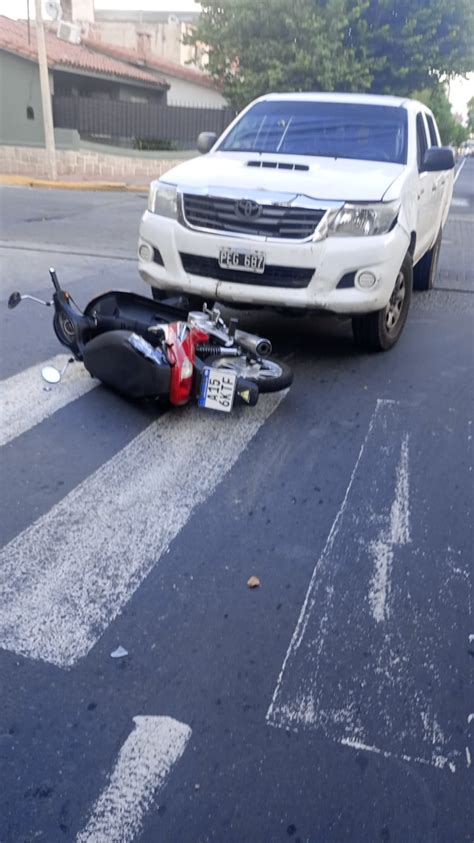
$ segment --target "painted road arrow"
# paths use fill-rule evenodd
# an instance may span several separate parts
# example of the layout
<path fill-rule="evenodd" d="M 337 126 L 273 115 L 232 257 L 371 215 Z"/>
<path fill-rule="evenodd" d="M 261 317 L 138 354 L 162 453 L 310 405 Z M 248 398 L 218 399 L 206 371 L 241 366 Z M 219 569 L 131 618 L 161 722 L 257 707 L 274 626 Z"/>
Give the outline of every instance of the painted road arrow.
<path fill-rule="evenodd" d="M 318 560 L 267 716 L 268 723 L 286 728 L 320 728 L 332 739 L 347 746 L 454 770 L 467 756 L 462 736 L 467 714 L 460 712 L 458 725 L 452 719 L 452 703 L 462 682 L 460 650 L 453 647 L 453 630 L 460 629 L 469 616 L 469 565 L 453 545 L 441 546 L 436 554 L 428 549 L 425 523 L 437 524 L 435 518 L 425 522 L 423 507 L 436 498 L 447 508 L 438 478 L 420 467 L 437 463 L 422 451 L 425 444 L 414 446 L 406 430 L 415 429 L 409 422 L 410 409 L 389 401 L 379 401 L 341 506 L 324 549 Z M 439 447 L 433 434 L 426 438 L 426 450 Z M 417 518 L 413 517 L 415 499 Z"/>

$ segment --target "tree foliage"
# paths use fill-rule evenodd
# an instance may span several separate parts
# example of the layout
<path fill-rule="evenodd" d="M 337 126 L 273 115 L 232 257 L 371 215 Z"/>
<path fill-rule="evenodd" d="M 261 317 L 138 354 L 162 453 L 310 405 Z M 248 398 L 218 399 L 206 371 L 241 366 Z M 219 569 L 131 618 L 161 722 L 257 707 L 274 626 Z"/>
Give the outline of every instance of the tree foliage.
<path fill-rule="evenodd" d="M 474 69 L 474 4 L 470 0 L 379 0 L 245 0 L 201 0 L 202 11 L 196 31 L 187 40 L 208 52 L 208 69 L 231 103 L 238 108 L 256 96 L 271 91 L 293 90 L 368 91 L 406 95 L 417 89 L 432 87 L 439 80 Z"/>
<path fill-rule="evenodd" d="M 344 44 L 344 33 L 356 23 L 360 7 L 358 3 L 352 3 L 353 9 L 348 13 L 346 0 L 292 0 L 204 0 L 197 30 L 188 40 L 194 43 L 208 45 L 208 69 L 214 78 L 223 85 L 224 94 L 234 106 L 240 107 L 254 97 L 269 91 L 284 90 L 366 90 L 372 81 L 364 59 L 357 49 Z"/>
<path fill-rule="evenodd" d="M 474 134 L 474 97 L 471 97 L 467 104 L 468 112 L 467 126 L 470 133 Z"/>
<path fill-rule="evenodd" d="M 422 102 L 430 108 L 435 116 L 443 144 L 451 144 L 454 146 L 459 146 L 468 138 L 469 134 L 468 129 L 456 120 L 453 115 L 451 105 L 443 85 L 439 84 L 437 86 L 413 93 L 414 97 Z"/>
<path fill-rule="evenodd" d="M 356 41 L 364 43 L 372 75 L 371 92 L 405 96 L 418 89 L 437 87 L 437 83 L 452 76 L 467 73 L 474 65 L 474 6 L 470 0 L 381 0 L 369 0 L 359 27 L 348 36 L 349 43 Z"/>

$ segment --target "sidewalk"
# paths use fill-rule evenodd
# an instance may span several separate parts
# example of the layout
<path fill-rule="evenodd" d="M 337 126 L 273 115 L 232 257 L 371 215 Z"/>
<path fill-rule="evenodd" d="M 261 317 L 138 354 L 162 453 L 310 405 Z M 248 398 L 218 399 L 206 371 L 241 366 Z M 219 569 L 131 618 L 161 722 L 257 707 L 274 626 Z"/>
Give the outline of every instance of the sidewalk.
<path fill-rule="evenodd" d="M 63 189 L 89 191 L 127 191 L 137 193 L 148 193 L 149 183 L 138 184 L 125 180 L 120 182 L 108 181 L 100 181 L 84 178 L 80 181 L 75 180 L 73 176 L 63 176 L 59 179 L 55 180 L 42 179 L 23 175 L 5 174 L 0 174 L 0 185 L 19 186 L 25 186 L 41 188 Z"/>

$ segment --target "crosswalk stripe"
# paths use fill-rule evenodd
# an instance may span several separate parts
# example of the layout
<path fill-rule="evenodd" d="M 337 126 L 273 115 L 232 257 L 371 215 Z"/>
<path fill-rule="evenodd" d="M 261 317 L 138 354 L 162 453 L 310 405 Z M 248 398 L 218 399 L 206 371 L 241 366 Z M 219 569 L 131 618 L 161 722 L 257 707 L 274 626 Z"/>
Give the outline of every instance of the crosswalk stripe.
<path fill-rule="evenodd" d="M 26 656 L 46 661 L 63 668 L 70 667 L 87 654 L 109 624 L 117 615 L 198 506 L 222 480 L 259 429 L 278 406 L 285 393 L 262 396 L 256 408 L 237 408 L 232 416 L 199 410 L 193 407 L 170 413 L 155 422 L 39 519 L 0 550 L 0 646 Z"/>
<path fill-rule="evenodd" d="M 76 843 L 130 843 L 140 831 L 145 813 L 150 808 L 158 790 L 162 789 L 173 766 L 182 755 L 191 735 L 190 727 L 170 717 L 146 716 L 133 717 L 135 727 L 122 747 L 108 784 L 94 805 L 87 826 L 77 836 Z"/>
<path fill-rule="evenodd" d="M 60 354 L 51 359 L 35 365 L 11 377 L 0 382 L 0 446 L 6 444 L 38 424 L 69 403 L 75 400 L 97 386 L 97 381 L 91 377 L 81 364 L 70 365 L 61 382 L 50 386 L 42 379 L 41 370 L 43 366 L 51 365 L 62 370 L 68 359 L 68 355 Z"/>

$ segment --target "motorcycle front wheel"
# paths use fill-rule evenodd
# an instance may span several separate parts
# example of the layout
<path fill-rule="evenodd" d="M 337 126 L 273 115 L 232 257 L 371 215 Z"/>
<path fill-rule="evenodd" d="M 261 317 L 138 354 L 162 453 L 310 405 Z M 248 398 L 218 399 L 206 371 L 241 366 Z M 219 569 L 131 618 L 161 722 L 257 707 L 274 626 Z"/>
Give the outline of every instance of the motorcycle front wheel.
<path fill-rule="evenodd" d="M 255 360 L 243 357 L 228 357 L 222 356 L 207 358 L 206 363 L 214 368 L 227 369 L 233 372 L 239 377 L 257 384 L 260 393 L 272 393 L 288 388 L 293 380 L 293 373 L 288 365 L 273 358 L 267 358 Z"/>

